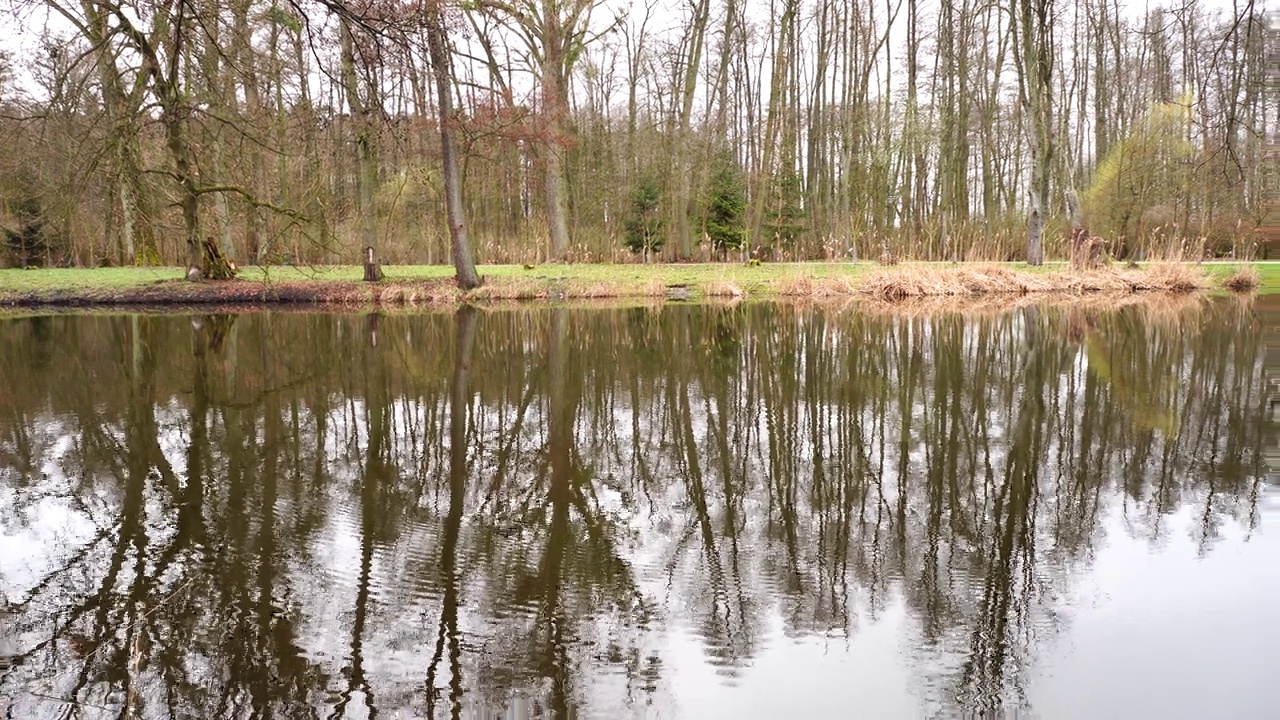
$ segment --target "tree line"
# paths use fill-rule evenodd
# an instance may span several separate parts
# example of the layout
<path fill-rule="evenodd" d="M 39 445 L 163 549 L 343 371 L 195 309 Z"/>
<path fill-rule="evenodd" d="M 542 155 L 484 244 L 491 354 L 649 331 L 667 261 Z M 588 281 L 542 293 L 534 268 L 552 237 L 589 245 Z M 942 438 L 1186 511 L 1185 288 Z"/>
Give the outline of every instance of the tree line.
<path fill-rule="evenodd" d="M 1175 0 L 1140 14 L 1117 0 L 955 0 L 852 3 L 835 0 L 634 0 L 478 0 L 459 4 L 433 0 L 10 0 L 23 50 L 0 57 L 0 131 L 10 149 L 0 161 L 0 198 L 8 264 L 184 264 L 205 277 L 226 273 L 229 264 L 354 262 L 368 246 L 386 263 L 457 263 L 465 286 L 475 284 L 472 256 L 486 262 L 763 257 L 771 259 L 1017 258 L 1037 263 L 1047 254 L 1063 257 L 1067 223 L 1086 225 L 1117 258 L 1171 253 L 1247 255 L 1268 208 L 1263 159 L 1277 108 L 1267 88 L 1266 60 L 1277 39 L 1254 2 L 1235 2 L 1225 11 L 1200 0 Z M 1069 218 L 1066 194 L 1082 199 Z"/>

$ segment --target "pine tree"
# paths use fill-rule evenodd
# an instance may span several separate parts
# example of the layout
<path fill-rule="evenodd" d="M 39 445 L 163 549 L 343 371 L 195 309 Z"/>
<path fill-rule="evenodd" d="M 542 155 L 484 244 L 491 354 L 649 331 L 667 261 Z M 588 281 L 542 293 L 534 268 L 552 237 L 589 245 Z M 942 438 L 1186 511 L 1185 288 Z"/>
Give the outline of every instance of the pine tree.
<path fill-rule="evenodd" d="M 767 216 L 762 224 L 765 231 L 762 241 L 767 242 L 770 238 L 782 248 L 794 249 L 798 238 L 806 230 L 805 213 L 802 205 L 803 185 L 800 175 L 794 172 L 789 172 L 774 180 Z"/>
<path fill-rule="evenodd" d="M 741 249 L 745 240 L 745 212 L 746 206 L 745 179 L 737 163 L 726 153 L 721 153 L 714 161 L 706 201 L 706 233 L 714 248 L 721 251 Z"/>
<path fill-rule="evenodd" d="M 666 240 L 663 234 L 663 220 L 660 213 L 661 197 L 661 190 L 655 177 L 651 174 L 646 174 L 639 178 L 631 194 L 629 212 L 624 222 L 625 232 L 625 245 L 635 253 L 651 253 L 660 250 Z"/>
<path fill-rule="evenodd" d="M 8 252 L 20 267 L 40 265 L 48 250 L 45 239 L 43 213 L 39 202 L 36 198 L 28 196 L 13 204 L 10 209 L 16 221 L 13 228 L 3 227 L 4 239 Z"/>

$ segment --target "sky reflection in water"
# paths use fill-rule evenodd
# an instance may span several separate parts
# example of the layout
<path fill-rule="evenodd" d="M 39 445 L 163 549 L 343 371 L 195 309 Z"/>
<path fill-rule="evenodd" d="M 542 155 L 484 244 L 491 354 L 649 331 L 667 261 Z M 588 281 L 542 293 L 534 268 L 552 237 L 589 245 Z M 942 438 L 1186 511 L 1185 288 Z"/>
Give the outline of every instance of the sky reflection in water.
<path fill-rule="evenodd" d="M 1267 402 L 1267 352 L 1278 310 L 1265 299 L 1256 304 L 1225 300 L 1104 308 L 1068 305 L 963 314 L 755 304 L 612 309 L 525 308 L 398 316 L 288 314 L 40 317 L 0 321 L 0 588 L 8 609 L 0 633 L 9 664 L 0 691 L 14 717 L 470 717 L 504 710 L 516 717 L 949 717 L 968 712 L 1043 717 L 1267 717 L 1266 670 L 1280 663 L 1272 604 L 1280 594 L 1280 494 L 1266 462 L 1275 462 L 1277 435 Z"/>

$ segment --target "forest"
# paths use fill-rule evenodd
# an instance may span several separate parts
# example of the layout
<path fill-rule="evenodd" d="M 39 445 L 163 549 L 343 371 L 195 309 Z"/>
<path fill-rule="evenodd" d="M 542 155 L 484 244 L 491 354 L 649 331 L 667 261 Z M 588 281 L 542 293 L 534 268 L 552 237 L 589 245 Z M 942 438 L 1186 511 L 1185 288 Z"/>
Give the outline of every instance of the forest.
<path fill-rule="evenodd" d="M 1114 258 L 1252 256 L 1275 183 L 1267 140 L 1277 125 L 1277 25 L 1252 1 L 1173 0 L 1146 9 L 1116 0 L 888 0 L 855 4 L 846 0 L 467 0 L 8 0 L 0 66 L 0 219 L 4 243 L 0 266 L 186 265 L 209 276 L 212 256 L 243 265 L 358 263 L 369 246 L 384 263 L 441 264 L 467 254 L 484 263 L 755 259 L 983 259 L 1040 261 L 1066 255 L 1068 225 L 1087 225 Z"/>

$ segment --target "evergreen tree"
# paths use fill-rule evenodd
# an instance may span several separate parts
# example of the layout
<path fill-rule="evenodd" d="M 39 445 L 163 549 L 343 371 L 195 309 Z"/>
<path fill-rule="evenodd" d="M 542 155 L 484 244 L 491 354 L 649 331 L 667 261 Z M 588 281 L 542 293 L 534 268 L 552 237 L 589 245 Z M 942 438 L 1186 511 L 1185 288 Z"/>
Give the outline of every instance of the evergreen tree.
<path fill-rule="evenodd" d="M 806 229 L 805 214 L 803 207 L 803 186 L 800 174 L 793 172 L 787 172 L 773 182 L 766 218 L 762 225 L 765 231 L 762 241 L 772 241 L 783 248 L 794 249 L 797 240 Z"/>
<path fill-rule="evenodd" d="M 746 204 L 745 179 L 739 165 L 728 153 L 722 152 L 714 160 L 706 201 L 706 234 L 716 250 L 736 250 L 743 246 L 745 239 L 745 214 Z"/>
<path fill-rule="evenodd" d="M 9 255 L 22 267 L 40 265 L 48 249 L 45 239 L 43 213 L 39 201 L 34 197 L 26 196 L 9 207 L 15 221 L 14 227 L 3 227 L 4 240 Z"/>
<path fill-rule="evenodd" d="M 635 253 L 649 253 L 658 251 L 664 245 L 663 222 L 660 212 L 661 190 L 655 177 L 651 174 L 645 174 L 639 178 L 631 193 L 629 213 L 624 221 L 625 233 L 625 245 Z"/>

